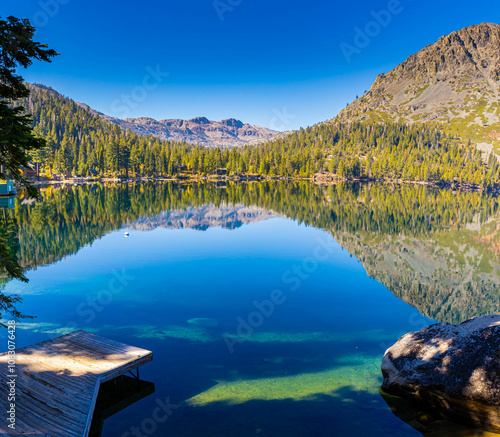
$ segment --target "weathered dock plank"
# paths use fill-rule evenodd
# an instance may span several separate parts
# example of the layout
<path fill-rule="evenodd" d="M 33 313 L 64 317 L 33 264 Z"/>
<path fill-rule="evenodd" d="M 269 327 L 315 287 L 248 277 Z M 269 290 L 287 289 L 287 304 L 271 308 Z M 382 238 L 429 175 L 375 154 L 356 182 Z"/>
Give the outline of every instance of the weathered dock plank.
<path fill-rule="evenodd" d="M 76 332 L 16 350 L 15 374 L 8 371 L 8 353 L 0 354 L 0 391 L 5 394 L 0 397 L 0 436 L 21 435 L 43 437 L 87 437 L 89 433 L 100 384 L 106 382 L 135 369 L 152 360 L 153 356 L 152 352 L 104 338 L 82 331 Z M 7 380 L 14 374 L 16 383 L 16 424 L 15 429 L 9 428 L 6 419 L 7 412 L 10 408 L 7 396 L 8 389 Z"/>

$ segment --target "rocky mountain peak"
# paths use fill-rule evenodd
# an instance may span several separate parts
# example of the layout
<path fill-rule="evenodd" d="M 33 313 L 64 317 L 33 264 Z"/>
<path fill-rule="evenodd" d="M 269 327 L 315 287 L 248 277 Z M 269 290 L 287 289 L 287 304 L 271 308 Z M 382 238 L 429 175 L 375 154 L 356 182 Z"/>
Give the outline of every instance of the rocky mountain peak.
<path fill-rule="evenodd" d="M 340 121 L 362 120 L 403 121 L 410 123 L 435 121 L 446 124 L 448 128 L 478 141 L 485 141 L 500 146 L 497 141 L 500 136 L 500 107 L 498 101 L 500 94 L 500 25 L 491 23 L 483 23 L 470 26 L 446 35 L 409 57 L 390 72 L 378 76 L 369 91 L 346 108 L 337 116 Z"/>
<path fill-rule="evenodd" d="M 190 121 L 197 124 L 208 124 L 211 122 L 205 117 L 197 117 L 191 120 Z"/>
<path fill-rule="evenodd" d="M 230 119 L 222 120 L 220 123 L 224 125 L 230 127 L 241 128 L 245 125 L 239 120 L 237 120 L 233 118 Z"/>
<path fill-rule="evenodd" d="M 241 146 L 249 144 L 258 144 L 283 135 L 282 133 L 258 126 L 247 124 L 233 118 L 218 122 L 209 120 L 205 117 L 197 117 L 190 120 L 175 119 L 157 120 L 144 117 L 138 118 L 120 119 L 109 117 L 99 113 L 99 116 L 124 128 L 131 130 L 140 135 L 152 135 L 166 140 L 179 141 L 210 147 L 220 146 L 225 147 Z"/>

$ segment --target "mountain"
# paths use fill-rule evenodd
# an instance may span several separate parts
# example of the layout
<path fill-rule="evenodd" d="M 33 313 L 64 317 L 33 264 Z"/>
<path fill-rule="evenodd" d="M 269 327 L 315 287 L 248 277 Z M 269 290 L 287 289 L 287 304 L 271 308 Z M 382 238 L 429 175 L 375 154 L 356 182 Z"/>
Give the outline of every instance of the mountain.
<path fill-rule="evenodd" d="M 265 128 L 249 124 L 245 124 L 241 121 L 233 118 L 220 121 L 211 121 L 204 117 L 197 117 L 191 120 L 173 119 L 167 119 L 158 121 L 152 118 L 145 117 L 121 119 L 111 117 L 92 109 L 84 104 L 80 104 L 108 122 L 114 123 L 124 129 L 133 131 L 137 134 L 146 136 L 151 135 L 164 140 L 182 142 L 209 147 L 230 147 L 248 145 L 256 145 L 283 135 L 282 133 Z"/>
<path fill-rule="evenodd" d="M 498 102 L 500 87 L 500 24 L 482 23 L 465 28 L 442 37 L 436 42 L 424 48 L 389 72 L 378 76 L 370 90 L 339 113 L 337 120 L 343 122 L 356 120 L 399 121 L 410 123 L 439 122 L 450 132 L 479 143 L 479 149 L 500 151 L 500 107 Z"/>

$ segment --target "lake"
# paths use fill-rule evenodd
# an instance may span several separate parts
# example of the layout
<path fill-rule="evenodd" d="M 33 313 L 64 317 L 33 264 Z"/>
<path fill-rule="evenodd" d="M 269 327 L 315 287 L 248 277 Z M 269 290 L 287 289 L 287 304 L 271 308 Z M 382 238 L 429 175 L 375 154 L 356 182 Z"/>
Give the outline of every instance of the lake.
<path fill-rule="evenodd" d="M 393 413 L 379 391 L 381 380 L 380 363 L 385 350 L 404 334 L 437 322 L 457 323 L 473 316 L 500 312 L 499 274 L 500 268 L 500 215 L 497 197 L 477 192 L 456 192 L 420 186 L 401 186 L 342 184 L 322 187 L 306 182 L 279 182 L 244 183 L 151 183 L 108 186 L 99 185 L 43 189 L 41 203 L 18 199 L 15 209 L 3 210 L 14 219 L 19 238 L 19 256 L 30 283 L 6 281 L 3 293 L 22 295 L 21 313 L 37 317 L 19 324 L 18 347 L 39 342 L 79 328 L 154 352 L 154 361 L 141 368 L 141 379 L 154 383 L 155 392 L 104 421 L 102 437 L 124 437 L 133 435 L 184 436 L 409 436 L 422 434 Z M 169 413 L 165 421 L 153 416 L 157 405 L 166 405 Z M 457 431 L 448 423 L 444 429 Z"/>

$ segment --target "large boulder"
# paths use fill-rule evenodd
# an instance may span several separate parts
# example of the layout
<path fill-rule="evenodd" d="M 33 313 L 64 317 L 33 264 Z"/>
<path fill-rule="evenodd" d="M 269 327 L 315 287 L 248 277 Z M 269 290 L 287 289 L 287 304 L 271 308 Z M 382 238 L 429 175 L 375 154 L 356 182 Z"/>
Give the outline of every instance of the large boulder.
<path fill-rule="evenodd" d="M 387 350 L 382 362 L 383 383 L 382 391 L 421 403 L 449 418 L 472 426 L 481 427 L 500 433 L 500 315 L 478 317 L 457 325 L 443 323 L 430 326 L 420 331 L 407 334 L 400 338 L 397 343 Z"/>

